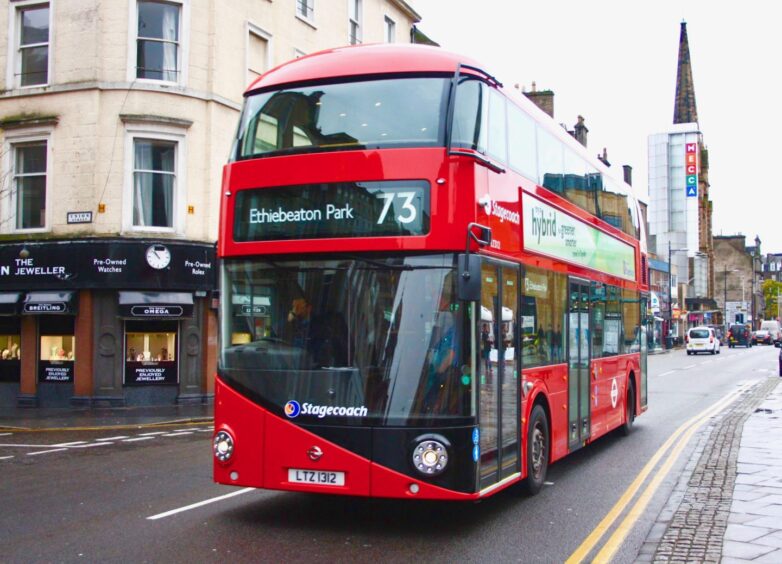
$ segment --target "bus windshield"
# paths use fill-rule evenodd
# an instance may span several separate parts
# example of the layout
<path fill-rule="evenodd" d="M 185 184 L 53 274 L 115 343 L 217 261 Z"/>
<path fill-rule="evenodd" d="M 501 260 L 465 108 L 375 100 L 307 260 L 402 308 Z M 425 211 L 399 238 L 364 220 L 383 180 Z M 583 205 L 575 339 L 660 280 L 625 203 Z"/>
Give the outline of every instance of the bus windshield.
<path fill-rule="evenodd" d="M 350 425 L 365 424 L 369 417 L 375 425 L 450 423 L 473 415 L 469 341 L 466 315 L 456 298 L 454 255 L 436 255 L 377 259 L 341 258 L 278 261 L 242 259 L 225 261 L 222 268 L 221 322 L 223 339 L 220 360 L 220 372 L 226 382 L 273 411 L 323 424 Z"/>
<path fill-rule="evenodd" d="M 443 130 L 445 110 L 450 83 L 447 78 L 428 77 L 424 78 L 401 78 L 312 85 L 262 92 L 248 96 L 240 121 L 234 157 L 238 160 L 276 154 L 286 154 L 330 150 L 372 149 L 377 148 L 444 146 Z"/>

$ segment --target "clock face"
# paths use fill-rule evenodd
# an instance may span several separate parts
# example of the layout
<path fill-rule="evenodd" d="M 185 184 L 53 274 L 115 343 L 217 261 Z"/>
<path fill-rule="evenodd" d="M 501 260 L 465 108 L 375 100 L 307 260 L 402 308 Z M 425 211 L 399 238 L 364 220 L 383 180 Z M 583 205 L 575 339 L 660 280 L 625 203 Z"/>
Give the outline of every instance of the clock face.
<path fill-rule="evenodd" d="M 152 245 L 147 249 L 146 256 L 146 260 L 150 267 L 160 270 L 165 268 L 169 265 L 171 258 L 170 251 L 163 245 Z"/>

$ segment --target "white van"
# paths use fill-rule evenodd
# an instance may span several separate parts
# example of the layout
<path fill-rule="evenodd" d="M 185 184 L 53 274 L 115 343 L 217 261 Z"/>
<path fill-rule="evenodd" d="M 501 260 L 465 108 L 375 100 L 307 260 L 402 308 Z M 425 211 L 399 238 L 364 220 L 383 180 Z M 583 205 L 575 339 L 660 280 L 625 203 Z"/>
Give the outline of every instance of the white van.
<path fill-rule="evenodd" d="M 707 352 L 711 354 L 720 354 L 720 342 L 712 328 L 704 326 L 690 328 L 686 335 L 686 349 L 687 355 L 696 354 L 702 352 Z"/>
<path fill-rule="evenodd" d="M 760 328 L 760 330 L 764 330 L 768 331 L 772 338 L 774 345 L 778 347 L 782 346 L 782 330 L 778 321 L 774 320 L 768 320 L 766 321 L 762 321 Z"/>

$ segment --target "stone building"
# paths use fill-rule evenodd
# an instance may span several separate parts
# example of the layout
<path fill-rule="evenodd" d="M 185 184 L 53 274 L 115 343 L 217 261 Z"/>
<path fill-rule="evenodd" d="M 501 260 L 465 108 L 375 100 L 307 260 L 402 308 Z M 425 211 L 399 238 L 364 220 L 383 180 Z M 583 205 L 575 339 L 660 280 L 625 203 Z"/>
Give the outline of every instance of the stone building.
<path fill-rule="evenodd" d="M 246 86 L 263 72 L 287 60 L 329 47 L 366 42 L 410 42 L 419 15 L 403 0 L 357 0 L 329 3 L 306 0 L 233 0 L 229 3 L 193 0 L 0 0 L 0 67 L 5 68 L 0 96 L 0 236 L 0 348 L 9 350 L 8 358 L 0 359 L 0 405 L 46 406 L 155 404 L 209 401 L 216 362 L 216 241 L 222 168 L 227 158 Z"/>
<path fill-rule="evenodd" d="M 738 322 L 752 324 L 753 328 L 757 328 L 764 308 L 763 296 L 761 288 L 762 277 L 761 276 L 762 268 L 760 250 L 760 241 L 756 237 L 754 246 L 747 246 L 745 235 L 713 236 L 715 254 L 718 258 L 715 267 L 716 292 L 715 298 L 727 324 Z"/>

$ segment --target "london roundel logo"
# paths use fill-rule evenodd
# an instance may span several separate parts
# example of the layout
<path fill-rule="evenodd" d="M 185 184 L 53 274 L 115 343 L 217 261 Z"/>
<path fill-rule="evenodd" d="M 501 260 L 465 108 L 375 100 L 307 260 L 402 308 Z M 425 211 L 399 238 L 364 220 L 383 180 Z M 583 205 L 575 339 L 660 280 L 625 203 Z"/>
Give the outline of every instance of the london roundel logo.
<path fill-rule="evenodd" d="M 294 418 L 298 416 L 301 412 L 301 408 L 299 403 L 294 400 L 290 400 L 285 404 L 284 409 L 285 415 L 289 418 Z"/>

